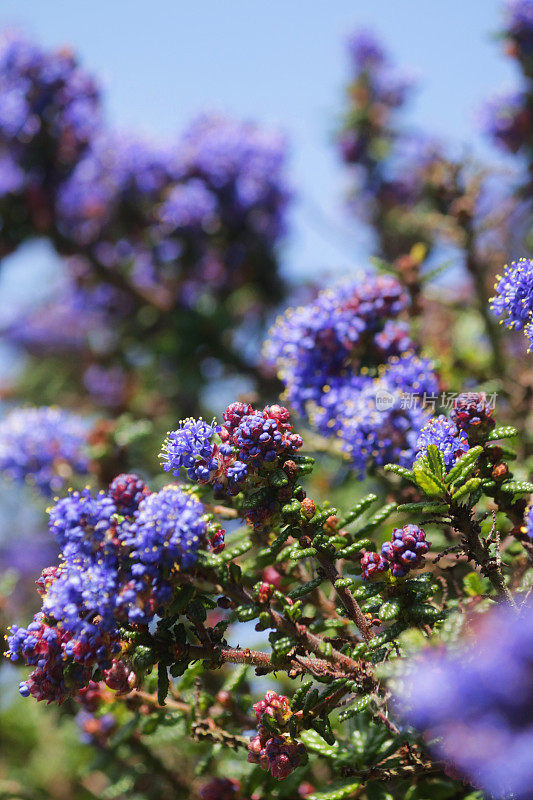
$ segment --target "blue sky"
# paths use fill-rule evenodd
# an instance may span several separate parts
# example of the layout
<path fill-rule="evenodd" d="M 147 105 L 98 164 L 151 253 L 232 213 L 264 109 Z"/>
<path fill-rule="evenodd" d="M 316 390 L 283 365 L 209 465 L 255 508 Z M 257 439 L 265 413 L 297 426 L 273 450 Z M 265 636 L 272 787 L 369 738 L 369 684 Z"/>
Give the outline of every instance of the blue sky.
<path fill-rule="evenodd" d="M 185 127 L 196 113 L 214 109 L 283 129 L 291 145 L 290 176 L 299 198 L 292 215 L 291 235 L 283 254 L 284 267 L 292 275 L 323 275 L 352 266 L 364 259 L 366 245 L 363 233 L 342 212 L 342 199 L 347 181 L 332 144 L 333 131 L 343 104 L 343 89 L 348 69 L 345 47 L 346 34 L 359 26 L 370 27 L 382 36 L 397 62 L 420 78 L 421 88 L 408 113 L 411 123 L 486 151 L 476 128 L 476 107 L 496 89 L 513 85 L 514 67 L 501 55 L 501 45 L 491 37 L 500 25 L 502 4 L 496 0 L 344 0 L 246 0 L 201 0 L 195 3 L 178 0 L 96 0 L 75 2 L 32 0 L 3 0 L 0 18 L 3 26 L 14 25 L 26 30 L 46 45 L 71 44 L 79 53 L 83 62 L 103 83 L 109 124 L 167 139 Z M 47 258 L 41 249 L 23 255 L 24 261 Z"/>

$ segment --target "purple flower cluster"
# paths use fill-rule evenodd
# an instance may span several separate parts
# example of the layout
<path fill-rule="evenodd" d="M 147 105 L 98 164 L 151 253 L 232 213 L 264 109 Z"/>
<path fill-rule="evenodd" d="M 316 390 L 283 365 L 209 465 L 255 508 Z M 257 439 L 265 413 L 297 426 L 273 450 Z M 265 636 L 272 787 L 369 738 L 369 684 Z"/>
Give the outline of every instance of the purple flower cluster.
<path fill-rule="evenodd" d="M 111 483 L 109 487 L 109 493 L 114 502 L 119 513 L 126 515 L 132 515 L 137 509 L 142 499 L 149 495 L 150 491 L 144 481 L 135 474 L 126 474 L 124 473 L 117 476 Z"/>
<path fill-rule="evenodd" d="M 524 800 L 533 798 L 533 763 L 531 757 L 531 745 L 533 737 L 533 616 L 531 604 L 526 604 L 518 615 L 510 606 L 496 608 L 478 622 L 474 636 L 454 651 L 433 650 L 414 660 L 398 691 L 401 712 L 407 722 L 426 732 L 436 756 L 445 761 L 457 772 L 493 797 L 514 796 Z"/>
<path fill-rule="evenodd" d="M 195 420 L 191 418 L 181 423 L 177 429 L 169 433 L 164 443 L 161 456 L 164 461 L 163 468 L 167 471 L 172 471 L 177 475 L 182 467 L 191 481 L 199 483 L 208 483 L 221 469 L 220 449 L 213 442 L 214 435 L 220 433 L 220 427 L 214 423 L 209 424 L 202 420 Z"/>
<path fill-rule="evenodd" d="M 258 765 L 263 769 L 270 772 L 275 779 L 283 780 L 291 774 L 301 764 L 306 756 L 306 749 L 303 743 L 292 740 L 287 734 L 270 737 L 260 727 L 260 733 L 252 739 L 249 746 L 248 761 Z"/>
<path fill-rule="evenodd" d="M 379 577 L 379 575 L 389 570 L 395 578 L 405 577 L 411 569 L 419 568 L 422 564 L 425 556 L 432 544 L 426 540 L 424 530 L 413 524 L 407 524 L 402 528 L 393 528 L 391 541 L 383 542 L 380 554 L 375 552 L 366 552 L 361 559 L 362 575 L 363 580 L 368 581 Z"/>
<path fill-rule="evenodd" d="M 199 118 L 170 146 L 160 146 L 135 137 L 108 132 L 102 120 L 98 88 L 69 51 L 49 51 L 17 34 L 7 33 L 0 42 L 0 213 L 2 219 L 0 255 L 13 251 L 23 240 L 45 234 L 61 254 L 79 256 L 95 282 L 102 282 L 102 269 L 119 270 L 149 301 L 191 307 L 211 294 L 225 295 L 251 282 L 263 303 L 273 303 L 282 289 L 276 268 L 275 246 L 285 230 L 286 207 L 291 196 L 284 177 L 286 146 L 282 137 L 253 125 L 210 114 Z M 45 332 L 64 341 L 65 333 L 58 330 L 65 315 L 50 309 L 47 321 L 57 329 Z M 76 321 L 76 331 L 82 326 L 81 340 L 87 332 L 80 319 Z M 23 325 L 12 333 L 26 339 Z"/>
<path fill-rule="evenodd" d="M 364 554 L 360 562 L 362 570 L 362 578 L 366 581 L 372 580 L 379 577 L 379 575 L 387 571 L 390 566 L 389 562 L 380 554 L 372 551 L 364 552 Z"/>
<path fill-rule="evenodd" d="M 261 723 L 258 728 L 258 735 L 252 738 L 249 745 L 248 762 L 259 764 L 262 769 L 270 771 L 274 778 L 283 780 L 299 766 L 306 755 L 306 750 L 304 745 L 291 739 L 287 734 L 272 737 Z M 263 699 L 253 705 L 253 707 L 258 721 L 260 724 L 265 714 L 276 721 L 282 730 L 292 714 L 287 697 L 278 695 L 275 691 L 267 691 Z"/>
<path fill-rule="evenodd" d="M 79 67 L 73 54 L 65 49 L 53 52 L 43 50 L 20 34 L 11 31 L 3 34 L 0 44 L 0 148 L 3 194 L 53 189 L 54 184 L 69 171 L 86 148 L 100 125 L 99 91 L 93 79 Z"/>
<path fill-rule="evenodd" d="M 313 304 L 289 310 L 273 325 L 265 352 L 267 359 L 277 367 L 279 376 L 285 385 L 285 396 L 298 412 L 309 417 L 317 429 L 325 436 L 337 435 L 356 468 L 361 475 L 372 465 L 393 461 L 411 466 L 416 438 L 427 417 L 418 403 L 405 403 L 403 394 L 415 395 L 434 394 L 439 387 L 430 362 L 417 356 L 407 325 L 395 318 L 407 307 L 408 299 L 399 282 L 394 277 L 364 275 L 359 279 L 320 293 Z"/>
<path fill-rule="evenodd" d="M 464 430 L 460 430 L 452 420 L 447 419 L 444 415 L 430 419 L 421 431 L 416 443 L 417 457 L 426 454 L 428 445 L 435 445 L 442 453 L 446 469 L 450 470 L 458 458 L 469 450 L 468 438 Z"/>
<path fill-rule="evenodd" d="M 88 685 L 96 665 L 102 670 L 107 684 L 112 688 L 122 690 L 127 684 L 127 669 L 114 659 L 120 649 L 119 626 L 124 625 L 148 625 L 172 596 L 173 576 L 176 569 L 187 569 L 194 565 L 206 528 L 202 506 L 190 493 L 171 485 L 151 495 L 144 482 L 135 475 L 119 475 L 112 483 L 108 491 L 94 495 L 87 489 L 81 492 L 72 492 L 50 508 L 50 528 L 61 550 L 60 566 L 46 569 L 37 584 L 42 597 L 42 610 L 27 629 L 12 626 L 8 641 L 7 656 L 15 661 L 22 657 L 35 668 L 30 678 L 19 687 L 22 694 L 60 702 L 77 690 Z"/>
<path fill-rule="evenodd" d="M 194 496 L 173 485 L 169 485 L 143 499 L 133 522 L 118 534 L 122 545 L 129 551 L 131 563 L 131 579 L 121 591 L 120 603 L 127 606 L 129 620 L 138 624 L 147 624 L 152 620 L 156 610 L 167 603 L 172 597 L 172 572 L 177 568 L 188 569 L 196 563 L 198 550 L 205 533 L 206 526 L 203 507 Z"/>
<path fill-rule="evenodd" d="M 17 482 L 27 481 L 41 493 L 49 496 L 62 487 L 73 473 L 86 474 L 89 466 L 87 451 L 87 425 L 81 418 L 74 414 L 56 407 L 41 407 L 39 408 L 20 408 L 9 411 L 0 423 L 0 472 L 6 477 Z"/>
<path fill-rule="evenodd" d="M 506 327 L 524 332 L 530 342 L 529 351 L 533 343 L 533 260 L 523 258 L 505 266 L 503 275 L 498 276 L 495 286 L 496 295 L 490 301 L 492 311 L 498 316 L 506 316 L 501 321 Z"/>
<path fill-rule="evenodd" d="M 254 263 L 249 254 L 270 250 L 283 232 L 285 210 L 289 195 L 282 178 L 285 148 L 281 138 L 263 132 L 254 126 L 235 122 L 222 117 L 208 116 L 195 122 L 173 149 L 161 149 L 142 141 L 120 137 L 99 137 L 58 192 L 58 224 L 62 232 L 80 246 L 89 248 L 98 260 L 111 269 L 127 266 L 134 281 L 143 286 L 179 279 L 182 287 L 180 301 L 186 303 L 202 291 L 238 286 L 249 279 Z"/>

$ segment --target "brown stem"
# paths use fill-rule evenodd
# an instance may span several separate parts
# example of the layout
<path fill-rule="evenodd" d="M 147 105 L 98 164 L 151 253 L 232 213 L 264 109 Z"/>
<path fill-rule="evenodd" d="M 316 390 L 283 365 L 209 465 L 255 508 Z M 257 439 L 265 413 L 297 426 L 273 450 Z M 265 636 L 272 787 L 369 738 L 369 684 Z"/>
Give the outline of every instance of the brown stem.
<path fill-rule="evenodd" d="M 360 607 L 350 591 L 347 587 L 338 587 L 335 585 L 340 576 L 334 564 L 329 560 L 325 554 L 318 552 L 317 558 L 324 569 L 329 580 L 332 584 L 340 599 L 349 617 L 355 624 L 366 642 L 370 641 L 374 635 Z"/>

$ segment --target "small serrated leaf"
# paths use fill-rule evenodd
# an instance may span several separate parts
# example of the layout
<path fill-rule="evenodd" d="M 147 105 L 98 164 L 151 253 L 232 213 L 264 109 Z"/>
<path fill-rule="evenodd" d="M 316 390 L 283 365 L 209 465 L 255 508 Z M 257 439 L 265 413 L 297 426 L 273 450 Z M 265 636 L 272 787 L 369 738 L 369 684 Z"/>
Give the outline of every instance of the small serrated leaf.
<path fill-rule="evenodd" d="M 432 444 L 427 446 L 426 456 L 429 467 L 432 473 L 441 481 L 443 480 L 445 473 L 445 464 L 443 454 L 436 445 Z"/>
<path fill-rule="evenodd" d="M 506 492 L 516 494 L 529 494 L 533 492 L 533 483 L 525 481 L 507 481 L 501 485 L 501 489 Z"/>
<path fill-rule="evenodd" d="M 399 476 L 411 481 L 414 481 L 414 476 L 411 470 L 396 464 L 388 464 L 384 466 L 384 470 L 399 475 Z"/>
<path fill-rule="evenodd" d="M 445 487 L 442 481 L 435 476 L 420 460 L 415 463 L 413 471 L 417 485 L 429 496 L 442 496 L 445 492 Z"/>
<path fill-rule="evenodd" d="M 446 477 L 446 482 L 451 483 L 459 477 L 467 467 L 475 463 L 483 451 L 482 446 L 475 446 L 477 447 L 470 448 L 462 457 L 457 460 L 455 464 L 448 473 Z"/>
<path fill-rule="evenodd" d="M 482 478 L 472 478 L 460 487 L 453 493 L 453 497 L 454 501 L 459 499 L 473 492 L 478 489 L 482 481 Z"/>
<path fill-rule="evenodd" d="M 484 440 L 488 442 L 504 438 L 508 438 L 516 436 L 518 434 L 518 430 L 512 426 L 503 426 L 494 429 Z"/>

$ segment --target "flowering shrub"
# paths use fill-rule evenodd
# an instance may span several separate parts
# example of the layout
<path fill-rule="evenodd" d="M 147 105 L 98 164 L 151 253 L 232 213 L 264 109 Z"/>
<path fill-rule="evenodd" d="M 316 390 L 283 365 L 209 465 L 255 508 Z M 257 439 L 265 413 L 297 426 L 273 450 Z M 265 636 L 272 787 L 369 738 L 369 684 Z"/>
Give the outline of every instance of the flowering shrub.
<path fill-rule="evenodd" d="M 0 419 L 0 495 L 10 543 L 34 572 L 31 602 L 13 569 L 0 569 L 0 621 L 7 634 L 0 713 L 0 796 L 57 799 L 64 797 L 217 800 L 495 800 L 532 798 L 531 732 L 533 537 L 533 393 L 524 337 L 533 341 L 533 287 L 529 246 L 531 173 L 502 174 L 401 123 L 412 87 L 374 36 L 366 31 L 349 39 L 350 88 L 338 147 L 353 185 L 349 206 L 372 230 L 376 256 L 342 282 L 299 289 L 290 309 L 277 265 L 277 247 L 285 228 L 288 197 L 283 141 L 256 126 L 210 115 L 197 119 L 170 149 L 105 129 L 97 86 L 68 52 L 46 52 L 19 35 L 7 36 L 0 51 L 0 248 L 6 255 L 39 233 L 65 258 L 66 280 L 41 309 L 27 310 L 5 325 L 4 338 L 24 348 L 27 360 L 1 395 L 13 405 Z M 510 0 L 505 8 L 504 48 L 520 65 L 523 87 L 508 108 L 489 114 L 488 133 L 523 165 L 531 157 L 531 0 Z M 37 566 L 24 515 L 31 508 L 47 532 L 47 561 Z M 62 754 L 50 781 L 38 765 L 52 752 Z M 267 310 L 280 307 L 260 356 Z M 39 490 L 16 495 L 23 482 Z M 62 398 L 65 409 L 43 404 Z"/>

